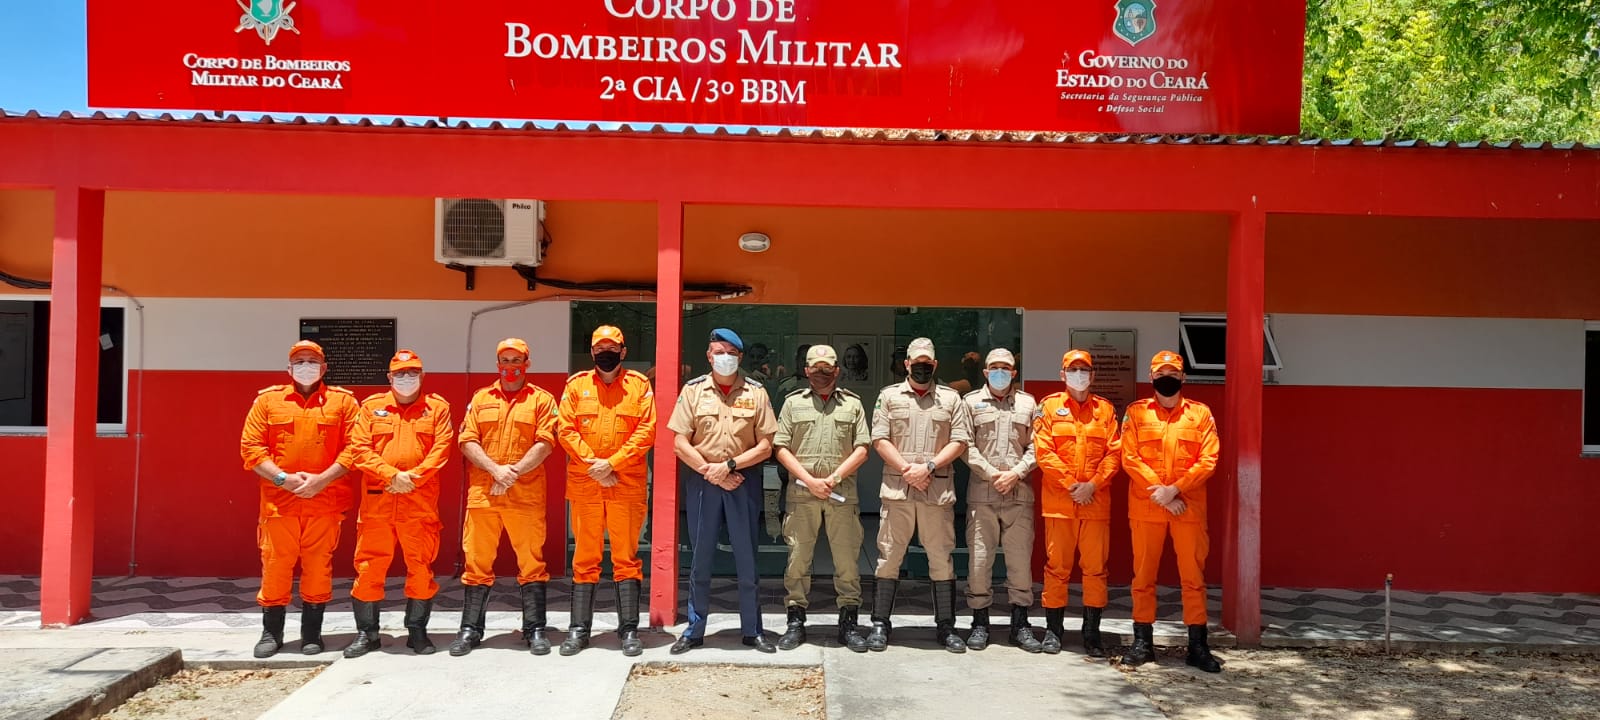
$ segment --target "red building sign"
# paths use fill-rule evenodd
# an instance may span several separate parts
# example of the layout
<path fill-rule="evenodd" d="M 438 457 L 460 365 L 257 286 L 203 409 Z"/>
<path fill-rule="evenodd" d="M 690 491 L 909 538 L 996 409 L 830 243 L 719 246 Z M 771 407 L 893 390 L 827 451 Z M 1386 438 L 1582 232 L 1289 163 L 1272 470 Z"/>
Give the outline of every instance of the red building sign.
<path fill-rule="evenodd" d="M 89 0 L 89 102 L 95 107 L 829 127 L 922 128 L 1160 133 L 1291 134 L 1298 133 L 1305 3 L 1301 2 L 1229 3 L 1205 0 L 965 1 L 896 0 L 582 0 L 168 0 L 156 3 Z"/>

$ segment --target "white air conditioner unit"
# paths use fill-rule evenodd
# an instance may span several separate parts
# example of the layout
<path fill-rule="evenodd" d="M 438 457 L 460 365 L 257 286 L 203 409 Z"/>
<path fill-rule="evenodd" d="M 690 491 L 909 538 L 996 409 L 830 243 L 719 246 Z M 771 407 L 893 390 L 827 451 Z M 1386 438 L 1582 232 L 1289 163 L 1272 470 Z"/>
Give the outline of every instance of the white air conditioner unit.
<path fill-rule="evenodd" d="M 435 259 L 438 263 L 483 266 L 541 265 L 542 260 L 542 224 L 545 217 L 544 203 L 536 199 L 437 198 L 436 203 Z"/>

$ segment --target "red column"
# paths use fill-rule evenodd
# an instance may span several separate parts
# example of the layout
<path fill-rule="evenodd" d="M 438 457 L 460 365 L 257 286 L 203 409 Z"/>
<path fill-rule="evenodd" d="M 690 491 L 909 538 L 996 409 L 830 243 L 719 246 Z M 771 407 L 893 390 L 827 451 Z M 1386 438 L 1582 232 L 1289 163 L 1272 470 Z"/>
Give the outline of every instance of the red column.
<path fill-rule="evenodd" d="M 658 261 L 656 311 L 655 395 L 658 421 L 653 470 L 654 474 L 649 619 L 650 626 L 660 628 L 677 623 L 679 553 L 678 546 L 679 487 L 676 456 L 673 447 L 674 433 L 666 427 L 681 387 L 682 283 L 683 205 L 679 200 L 658 202 Z"/>
<path fill-rule="evenodd" d="M 41 625 L 58 626 L 76 624 L 89 616 L 92 580 L 94 480 L 91 463 L 96 431 L 100 298 L 105 191 L 70 187 L 56 187 L 50 312 L 46 460 L 41 583 Z"/>
<path fill-rule="evenodd" d="M 1259 645 L 1261 630 L 1260 597 L 1260 539 L 1261 491 L 1263 321 L 1265 310 L 1265 214 L 1254 207 L 1232 217 L 1229 255 L 1226 365 L 1228 369 L 1225 390 L 1220 477 L 1234 488 L 1227 512 L 1223 562 L 1224 588 L 1223 622 L 1243 646 Z"/>

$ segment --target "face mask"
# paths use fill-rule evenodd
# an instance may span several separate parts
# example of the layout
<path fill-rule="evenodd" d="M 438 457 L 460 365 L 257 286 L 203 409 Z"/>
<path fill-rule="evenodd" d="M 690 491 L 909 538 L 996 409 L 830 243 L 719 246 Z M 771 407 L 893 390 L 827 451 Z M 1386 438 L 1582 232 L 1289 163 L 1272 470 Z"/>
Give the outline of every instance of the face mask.
<path fill-rule="evenodd" d="M 290 371 L 296 383 L 306 386 L 314 385 L 322 378 L 322 367 L 316 363 L 302 363 L 294 363 Z"/>
<path fill-rule="evenodd" d="M 994 369 L 987 371 L 987 380 L 990 387 L 996 390 L 1004 390 L 1010 386 L 1012 378 L 1011 372 L 1003 369 Z"/>
<path fill-rule="evenodd" d="M 405 397 L 409 397 L 417 393 L 420 388 L 421 382 L 420 376 L 396 376 L 392 382 L 392 388 L 397 396 Z"/>
<path fill-rule="evenodd" d="M 916 363 L 911 366 L 909 370 L 910 379 L 920 384 L 925 384 L 929 382 L 933 379 L 934 371 L 934 366 L 929 363 Z"/>
<path fill-rule="evenodd" d="M 515 384 L 521 382 L 524 377 L 524 368 L 520 367 L 502 367 L 500 370 L 500 377 L 502 381 L 508 384 Z"/>
<path fill-rule="evenodd" d="M 596 368 L 603 372 L 609 373 L 617 368 L 621 361 L 621 353 L 617 351 L 602 351 L 594 354 L 594 361 Z"/>
<path fill-rule="evenodd" d="M 715 374 L 721 376 L 732 376 L 737 372 L 739 364 L 739 358 L 732 354 L 713 354 L 712 368 Z"/>
<path fill-rule="evenodd" d="M 1065 381 L 1070 390 L 1081 392 L 1086 390 L 1090 387 L 1092 375 L 1090 371 L 1076 370 L 1076 371 L 1067 371 Z"/>
<path fill-rule="evenodd" d="M 808 371 L 808 377 L 809 383 L 812 389 L 819 392 L 827 392 L 833 387 L 836 370 L 831 368 L 824 370 L 817 368 L 813 368 Z"/>
<path fill-rule="evenodd" d="M 1156 392 L 1160 395 L 1166 397 L 1171 397 L 1177 395 L 1181 390 L 1183 383 L 1182 379 L 1176 376 L 1161 376 L 1153 379 L 1152 384 Z"/>

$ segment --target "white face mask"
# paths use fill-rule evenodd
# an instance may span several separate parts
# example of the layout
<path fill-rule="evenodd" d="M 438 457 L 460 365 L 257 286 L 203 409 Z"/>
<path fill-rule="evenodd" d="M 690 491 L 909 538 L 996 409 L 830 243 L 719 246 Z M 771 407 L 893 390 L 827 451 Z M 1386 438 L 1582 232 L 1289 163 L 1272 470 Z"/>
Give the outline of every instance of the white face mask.
<path fill-rule="evenodd" d="M 1066 384 L 1071 390 L 1081 392 L 1086 390 L 1090 387 L 1092 374 L 1091 371 L 1083 370 L 1072 370 L 1066 372 Z"/>
<path fill-rule="evenodd" d="M 322 378 L 323 370 L 321 364 L 310 362 L 300 362 L 292 364 L 291 374 L 297 384 L 307 386 L 314 385 Z"/>
<path fill-rule="evenodd" d="M 392 387 L 397 396 L 409 397 L 417 393 L 420 388 L 421 382 L 420 376 L 396 376 L 392 382 Z"/>
<path fill-rule="evenodd" d="M 737 355 L 723 353 L 713 354 L 712 363 L 712 367 L 715 374 L 721 376 L 730 376 L 736 373 L 739 365 L 739 359 Z"/>

